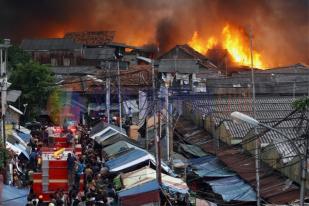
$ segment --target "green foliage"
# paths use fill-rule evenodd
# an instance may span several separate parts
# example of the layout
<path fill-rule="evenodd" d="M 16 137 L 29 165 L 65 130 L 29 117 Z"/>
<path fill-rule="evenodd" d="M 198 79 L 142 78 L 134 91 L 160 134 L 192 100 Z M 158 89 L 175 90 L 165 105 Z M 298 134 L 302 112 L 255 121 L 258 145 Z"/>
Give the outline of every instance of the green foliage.
<path fill-rule="evenodd" d="M 30 62 L 31 59 L 29 54 L 24 51 L 18 47 L 13 45 L 8 50 L 8 55 L 9 69 L 11 70 L 15 68 L 19 65 L 25 64 L 29 62 Z"/>
<path fill-rule="evenodd" d="M 294 101 L 293 104 L 293 108 L 299 111 L 307 111 L 309 108 L 309 97 L 305 97 Z"/>
<path fill-rule="evenodd" d="M 3 169 L 5 169 L 6 162 L 8 157 L 8 153 L 5 147 L 3 147 L 3 146 L 0 142 L 0 170 Z"/>
<path fill-rule="evenodd" d="M 27 109 L 26 120 L 31 120 L 35 117 L 40 114 L 42 110 L 46 108 L 47 100 L 49 95 L 53 89 L 52 85 L 54 84 L 54 78 L 48 66 L 37 63 L 32 61 L 30 55 L 21 49 L 16 46 L 11 46 L 8 51 L 9 71 L 9 82 L 12 83 L 10 89 L 14 89 L 21 90 L 22 94 L 20 98 L 20 104 L 28 104 Z"/>

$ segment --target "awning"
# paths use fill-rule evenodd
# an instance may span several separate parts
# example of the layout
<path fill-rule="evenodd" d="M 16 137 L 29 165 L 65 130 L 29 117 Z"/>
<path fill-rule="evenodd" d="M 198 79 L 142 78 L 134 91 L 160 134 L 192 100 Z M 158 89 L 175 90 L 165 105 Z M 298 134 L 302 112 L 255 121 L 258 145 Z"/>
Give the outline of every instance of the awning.
<path fill-rule="evenodd" d="M 156 171 L 149 167 L 147 166 L 140 169 L 136 170 L 132 172 L 126 173 L 121 176 L 123 184 L 127 190 L 127 188 L 135 187 L 150 181 L 156 180 Z M 162 173 L 161 175 L 162 179 L 163 188 L 167 188 L 167 190 L 184 194 L 188 193 L 189 189 L 187 185 L 182 179 L 173 177 Z"/>
<path fill-rule="evenodd" d="M 110 137 L 114 135 L 121 134 L 119 135 L 127 136 L 126 131 L 123 129 L 114 125 L 104 124 L 103 122 L 99 122 L 91 131 L 90 134 L 90 138 L 93 139 L 94 139 L 99 143 Z"/>
<path fill-rule="evenodd" d="M 104 151 L 109 157 L 114 156 L 119 153 L 126 152 L 124 151 L 129 151 L 131 149 L 137 149 L 138 147 L 125 141 L 118 141 L 118 142 L 108 146 L 103 149 Z"/>
<path fill-rule="evenodd" d="M 22 154 L 28 159 L 29 159 L 29 155 L 26 150 L 25 150 L 23 146 L 17 144 L 13 144 L 7 141 L 6 142 L 6 148 L 13 151 L 14 152 L 18 155 L 18 156 Z"/>
<path fill-rule="evenodd" d="M 144 150 L 136 149 L 129 152 L 124 155 L 122 155 L 117 158 L 106 162 L 107 167 L 108 167 L 110 172 L 118 172 L 120 171 L 136 165 L 146 161 L 153 160 L 153 156 L 145 151 Z"/>
<path fill-rule="evenodd" d="M 7 106 L 12 110 L 21 115 L 23 115 L 23 112 L 18 109 L 15 107 L 11 105 Z"/>
<path fill-rule="evenodd" d="M 225 166 L 221 164 L 217 158 L 213 156 L 205 156 L 207 157 L 196 158 L 198 159 L 193 159 L 189 160 L 189 164 L 190 164 L 195 174 L 196 174 L 201 177 L 226 177 L 235 176 L 235 173 L 227 169 L 226 168 Z"/>
<path fill-rule="evenodd" d="M 27 143 L 29 143 L 31 138 L 31 135 L 29 134 L 23 133 L 25 132 L 16 131 L 17 135 L 23 140 Z"/>
<path fill-rule="evenodd" d="M 16 102 L 17 100 L 20 96 L 22 92 L 19 90 L 9 90 L 7 96 L 7 101 L 10 102 Z"/>
<path fill-rule="evenodd" d="M 114 159 L 110 160 L 106 162 L 106 166 L 108 167 L 110 172 L 119 172 L 121 171 L 137 165 L 141 163 L 149 161 L 150 162 L 154 165 L 156 165 L 156 162 L 154 156 L 146 151 L 141 149 L 135 149 L 133 150 L 128 152 Z M 163 170 L 170 174 L 174 176 L 173 172 L 165 163 L 161 161 L 161 166 Z"/>
<path fill-rule="evenodd" d="M 11 137 L 17 142 L 27 148 L 27 144 L 30 142 L 26 142 L 23 138 L 22 140 L 22 137 L 19 136 L 16 131 L 13 131 Z"/>
<path fill-rule="evenodd" d="M 118 193 L 119 198 L 123 198 L 123 197 L 135 195 L 144 193 L 157 190 L 160 190 L 160 186 L 157 182 L 156 180 L 151 180 L 153 181 L 147 182 L 145 183 L 129 189 L 126 189 L 122 190 L 119 192 Z"/>
<path fill-rule="evenodd" d="M 229 201 L 233 200 L 240 201 L 256 201 L 256 194 L 252 188 L 237 176 L 232 177 L 222 178 L 218 180 L 208 181 L 207 182 L 212 188 L 212 190 L 216 193 L 221 195 L 224 201 Z"/>

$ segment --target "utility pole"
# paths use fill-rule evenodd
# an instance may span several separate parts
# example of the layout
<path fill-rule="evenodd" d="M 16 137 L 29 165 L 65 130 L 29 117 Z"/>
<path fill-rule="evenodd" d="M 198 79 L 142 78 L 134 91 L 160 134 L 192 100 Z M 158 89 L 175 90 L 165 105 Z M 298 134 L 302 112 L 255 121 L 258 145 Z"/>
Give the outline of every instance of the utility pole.
<path fill-rule="evenodd" d="M 225 72 L 227 78 L 228 75 L 227 62 L 227 50 L 224 58 L 225 60 Z"/>
<path fill-rule="evenodd" d="M 293 86 L 293 100 L 295 100 L 296 87 L 296 83 L 294 79 Z"/>
<path fill-rule="evenodd" d="M 260 163 L 259 144 L 259 138 L 260 137 L 256 136 L 255 145 L 255 154 L 256 172 L 256 186 L 257 206 L 260 206 L 261 199 L 260 198 L 260 180 L 259 173 Z M 249 32 L 250 42 L 250 46 L 251 64 L 251 69 L 252 87 L 252 95 L 253 99 L 252 106 L 253 112 L 253 116 L 256 120 L 256 104 L 255 81 L 253 63 L 253 45 L 252 41 L 253 35 L 252 37 L 252 32 L 251 27 Z M 257 129 L 255 126 L 254 130 L 254 134 L 256 135 L 258 134 Z"/>
<path fill-rule="evenodd" d="M 167 153 L 167 162 L 171 161 L 170 160 L 170 140 L 169 129 L 170 131 L 169 123 L 170 125 L 169 118 L 169 97 L 168 95 L 169 91 L 168 91 L 169 89 L 168 82 L 165 82 L 166 89 L 165 94 L 165 101 L 166 117 L 166 123 L 165 127 L 166 125 L 165 131 L 166 129 L 166 137 Z"/>
<path fill-rule="evenodd" d="M 159 129 L 157 130 L 157 134 L 155 135 L 156 137 L 155 139 L 156 143 L 156 147 L 157 155 L 156 153 L 157 158 L 155 159 L 157 159 L 156 166 L 157 180 L 160 186 L 162 185 L 161 172 L 161 147 L 160 143 L 161 135 L 161 113 L 162 112 L 158 111 L 158 121 Z"/>
<path fill-rule="evenodd" d="M 305 191 L 306 185 L 306 176 L 308 171 L 307 170 L 307 162 L 308 156 L 309 138 L 309 133 L 305 134 L 305 151 L 304 156 L 301 162 L 302 166 L 301 164 L 301 180 L 300 197 L 300 206 L 302 206 L 304 205 Z"/>
<path fill-rule="evenodd" d="M 169 105 L 169 109 L 168 114 L 171 114 L 170 123 L 170 134 L 169 132 L 170 138 L 169 146 L 170 148 L 170 160 L 169 158 L 170 164 L 173 170 L 173 140 L 174 132 L 174 128 L 173 123 L 174 125 L 173 116 L 173 105 L 171 102 Z"/>
<path fill-rule="evenodd" d="M 121 90 L 120 83 L 121 85 L 120 78 L 120 73 L 119 62 L 119 58 L 117 61 L 117 67 L 118 83 L 118 94 L 119 110 L 120 125 L 120 129 L 122 132 L 122 110 L 121 106 L 122 108 L 121 101 L 122 103 L 121 98 Z"/>
<path fill-rule="evenodd" d="M 8 49 L 10 46 L 10 40 L 8 39 L 4 39 L 4 44 L 0 44 L 0 66 L 1 72 L 0 70 L 1 80 L 1 110 L 2 114 L 1 123 L 1 129 L 2 133 L 1 133 L 4 146 L 5 148 L 6 143 L 6 139 L 5 122 L 5 118 L 7 103 L 7 63 L 8 57 L 7 52 L 8 54 Z"/>
<path fill-rule="evenodd" d="M 110 68 L 111 66 L 109 61 L 108 66 L 108 72 L 106 82 L 106 107 L 107 119 L 107 123 L 110 124 Z"/>

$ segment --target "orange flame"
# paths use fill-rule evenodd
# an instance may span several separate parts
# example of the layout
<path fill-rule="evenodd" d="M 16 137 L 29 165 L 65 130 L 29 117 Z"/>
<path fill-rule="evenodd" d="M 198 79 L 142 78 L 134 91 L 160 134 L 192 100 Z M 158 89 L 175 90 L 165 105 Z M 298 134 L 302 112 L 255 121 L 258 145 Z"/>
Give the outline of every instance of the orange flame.
<path fill-rule="evenodd" d="M 223 29 L 220 36 L 219 34 L 219 39 L 213 36 L 209 37 L 208 39 L 200 37 L 197 32 L 194 32 L 192 39 L 187 43 L 196 50 L 201 53 L 206 54 L 208 50 L 214 48 L 219 42 L 223 49 L 227 50 L 235 63 L 242 65 L 251 66 L 251 57 L 249 41 L 242 30 L 232 27 L 228 24 L 226 24 Z M 257 68 L 265 68 L 265 64 L 261 61 L 261 54 L 253 50 L 253 66 Z"/>
<path fill-rule="evenodd" d="M 199 36 L 198 32 L 195 31 L 192 38 L 188 43 L 191 47 L 192 47 L 197 51 L 204 54 L 207 53 L 208 49 L 210 49 L 214 47 L 218 43 L 216 38 L 212 36 L 208 40 L 204 39 Z M 206 45 L 205 43 L 206 41 Z"/>

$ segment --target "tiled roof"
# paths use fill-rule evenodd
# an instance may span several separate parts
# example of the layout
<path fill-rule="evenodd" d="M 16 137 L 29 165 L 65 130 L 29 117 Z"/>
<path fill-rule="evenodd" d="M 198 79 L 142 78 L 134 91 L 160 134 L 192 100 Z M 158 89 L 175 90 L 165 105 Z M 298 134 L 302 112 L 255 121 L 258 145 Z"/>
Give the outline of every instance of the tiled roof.
<path fill-rule="evenodd" d="M 67 33 L 65 34 L 65 38 L 69 39 L 73 39 L 76 42 L 83 45 L 93 46 L 104 45 L 104 44 L 112 42 L 113 38 L 114 38 L 115 32 L 113 31 L 96 31 L 94 32 L 73 32 Z"/>

